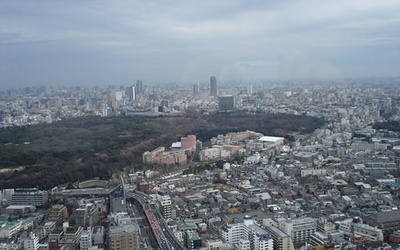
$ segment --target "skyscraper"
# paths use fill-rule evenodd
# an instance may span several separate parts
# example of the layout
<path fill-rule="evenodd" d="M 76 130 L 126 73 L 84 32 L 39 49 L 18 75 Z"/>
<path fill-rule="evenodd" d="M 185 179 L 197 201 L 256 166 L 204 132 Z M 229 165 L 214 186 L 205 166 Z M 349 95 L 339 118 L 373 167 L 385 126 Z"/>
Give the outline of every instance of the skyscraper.
<path fill-rule="evenodd" d="M 130 101 L 135 101 L 136 99 L 136 93 L 135 86 L 132 86 L 128 88 L 128 96 Z"/>
<path fill-rule="evenodd" d="M 143 92 L 143 87 L 142 80 L 137 80 L 136 87 L 136 94 L 142 94 Z"/>
<path fill-rule="evenodd" d="M 199 95 L 199 85 L 198 84 L 194 84 L 193 87 L 193 95 L 194 97 L 198 97 Z"/>
<path fill-rule="evenodd" d="M 234 111 L 235 107 L 234 102 L 234 98 L 231 94 L 230 96 L 220 96 L 218 97 L 219 103 L 219 111 L 224 112 L 229 112 Z"/>
<path fill-rule="evenodd" d="M 217 97 L 218 95 L 217 83 L 216 78 L 215 76 L 211 76 L 210 79 L 210 96 L 212 96 Z"/>

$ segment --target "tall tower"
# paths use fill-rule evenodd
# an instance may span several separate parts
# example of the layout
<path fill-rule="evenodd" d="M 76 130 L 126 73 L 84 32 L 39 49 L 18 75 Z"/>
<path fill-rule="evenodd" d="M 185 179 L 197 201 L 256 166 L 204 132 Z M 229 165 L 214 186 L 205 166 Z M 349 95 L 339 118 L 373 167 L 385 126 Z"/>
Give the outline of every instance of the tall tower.
<path fill-rule="evenodd" d="M 131 86 L 130 88 L 129 86 L 128 92 L 129 100 L 131 101 L 135 101 L 136 99 L 136 93 L 135 86 Z"/>
<path fill-rule="evenodd" d="M 198 97 L 199 95 L 199 84 L 194 84 L 193 87 L 193 95 L 194 97 Z"/>
<path fill-rule="evenodd" d="M 142 80 L 138 80 L 136 83 L 136 94 L 142 94 L 143 92 L 143 87 Z"/>
<path fill-rule="evenodd" d="M 215 76 L 211 76 L 210 79 L 210 96 L 212 96 L 217 97 L 218 95 L 217 83 L 216 78 Z"/>

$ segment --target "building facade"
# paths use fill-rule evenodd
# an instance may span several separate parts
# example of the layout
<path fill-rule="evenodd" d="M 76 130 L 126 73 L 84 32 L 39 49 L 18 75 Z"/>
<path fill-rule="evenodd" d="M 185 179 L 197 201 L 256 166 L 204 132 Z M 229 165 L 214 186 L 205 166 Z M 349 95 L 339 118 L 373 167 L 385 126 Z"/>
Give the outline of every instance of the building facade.
<path fill-rule="evenodd" d="M 123 250 L 127 249 L 134 250 L 138 250 L 140 249 L 139 240 L 139 229 L 138 225 L 134 224 L 127 224 L 129 225 L 114 226 L 110 227 L 108 236 L 108 240 L 109 250 Z"/>
<path fill-rule="evenodd" d="M 294 247 L 291 239 L 290 236 L 285 233 L 279 229 L 273 226 L 270 226 L 265 229 L 270 233 L 273 240 L 274 250 L 294 250 Z"/>
<path fill-rule="evenodd" d="M 218 97 L 219 105 L 219 111 L 222 112 L 230 112 L 235 110 L 235 103 L 234 96 L 230 95 L 228 96 L 220 96 Z"/>
<path fill-rule="evenodd" d="M 217 97 L 218 95 L 218 91 L 216 78 L 215 76 L 211 76 L 210 79 L 210 96 Z"/>
<path fill-rule="evenodd" d="M 304 218 L 288 219 L 284 219 L 280 221 L 279 222 L 279 229 L 280 229 L 291 237 L 294 247 L 297 248 L 304 246 L 308 241 L 310 237 L 316 230 L 316 220 L 312 218 L 308 217 L 302 217 Z"/>
<path fill-rule="evenodd" d="M 62 225 L 62 224 L 68 217 L 68 212 L 66 206 L 65 206 L 61 204 L 55 204 L 57 205 L 53 205 L 51 209 L 48 217 L 48 221 L 52 221 L 56 222 L 57 225 Z"/>
<path fill-rule="evenodd" d="M 224 240 L 229 243 L 233 245 L 237 249 L 248 249 L 247 241 L 249 242 L 250 250 L 273 250 L 274 248 L 273 240 L 269 233 L 260 227 L 256 225 L 253 219 L 249 216 L 245 216 L 243 223 L 227 224 L 221 228 L 221 235 Z"/>
<path fill-rule="evenodd" d="M 12 196 L 12 205 L 28 205 L 41 206 L 45 205 L 48 201 L 48 192 L 46 191 L 42 191 L 35 188 L 31 188 L 27 189 L 15 189 L 14 195 L 13 193 Z"/>

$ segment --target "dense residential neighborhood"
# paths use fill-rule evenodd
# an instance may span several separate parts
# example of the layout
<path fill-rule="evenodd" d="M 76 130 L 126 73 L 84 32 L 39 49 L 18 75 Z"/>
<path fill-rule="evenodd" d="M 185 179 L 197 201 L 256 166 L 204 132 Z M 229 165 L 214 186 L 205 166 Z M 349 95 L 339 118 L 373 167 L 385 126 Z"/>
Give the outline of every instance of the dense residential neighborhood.
<path fill-rule="evenodd" d="M 264 134 L 254 128 L 223 134 L 217 134 L 208 141 L 202 141 L 194 134 L 182 135 L 178 141 L 142 152 L 142 162 L 134 163 L 152 166 L 143 170 L 127 168 L 107 180 L 96 179 L 58 185 L 49 190 L 15 187 L 2 190 L 0 242 L 0 249 L 228 249 L 399 249 L 400 245 L 400 128 L 389 124 L 398 124 L 400 117 L 400 90 L 396 79 L 378 79 L 346 80 L 342 82 L 304 83 L 299 80 L 266 87 L 259 85 L 218 86 L 214 77 L 203 88 L 197 84 L 173 88 L 160 86 L 144 86 L 141 80 L 131 86 L 87 89 L 75 88 L 34 87 L 0 92 L 1 127 L 30 126 L 41 123 L 54 123 L 80 116 L 154 116 L 207 115 L 218 112 L 227 113 L 244 112 L 254 114 L 289 114 L 322 118 L 326 123 L 311 133 L 294 133 L 290 135 Z"/>

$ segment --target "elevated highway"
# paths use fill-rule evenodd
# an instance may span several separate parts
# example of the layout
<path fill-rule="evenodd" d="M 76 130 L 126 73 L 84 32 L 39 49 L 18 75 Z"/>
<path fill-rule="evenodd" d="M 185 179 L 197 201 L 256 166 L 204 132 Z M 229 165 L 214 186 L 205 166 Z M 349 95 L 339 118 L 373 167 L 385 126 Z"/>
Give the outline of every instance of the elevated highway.
<path fill-rule="evenodd" d="M 136 200 L 142 205 L 149 222 L 157 240 L 160 249 L 165 250 L 185 250 L 187 249 L 174 235 L 166 224 L 156 205 L 150 201 L 150 197 L 143 193 L 137 192 L 133 193 L 127 193 L 125 198 L 131 198 Z"/>

